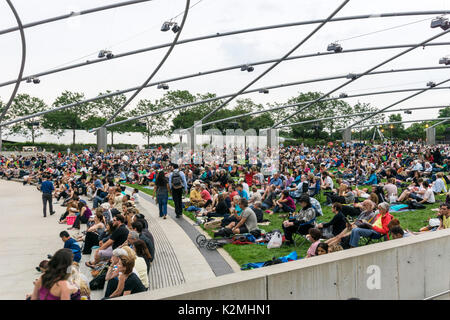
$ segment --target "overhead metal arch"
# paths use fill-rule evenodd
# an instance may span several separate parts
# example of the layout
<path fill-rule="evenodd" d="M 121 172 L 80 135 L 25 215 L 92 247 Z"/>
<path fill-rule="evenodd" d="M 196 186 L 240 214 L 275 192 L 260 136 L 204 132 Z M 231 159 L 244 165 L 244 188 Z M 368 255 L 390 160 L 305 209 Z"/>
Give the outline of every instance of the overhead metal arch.
<path fill-rule="evenodd" d="M 68 14 L 61 15 L 25 24 L 23 26 L 24 29 L 29 28 L 48 23 L 54 22 L 60 20 L 67 19 L 75 16 L 79 16 L 97 12 L 111 9 L 140 3 L 145 2 L 154 1 L 152 0 L 134 0 L 130 1 L 127 1 L 109 5 L 83 10 L 79 12 L 71 12 Z M 6 29 L 0 30 L 0 35 L 1 35 L 16 31 L 21 29 L 18 27 L 12 27 Z"/>
<path fill-rule="evenodd" d="M 139 86 L 113 92 L 112 92 L 62 106 L 36 113 L 32 115 L 21 117 L 23 118 L 14 119 L 4 123 L 0 123 L 0 127 L 23 121 L 35 117 L 44 115 L 48 113 L 59 111 L 78 106 L 78 105 L 91 102 L 110 97 L 138 90 Z M 162 113 L 174 111 L 203 103 L 206 103 L 230 97 L 233 94 L 228 94 L 207 99 L 169 108 L 154 113 L 137 116 L 132 118 L 126 119 L 127 122 Z M 301 84 L 337 79 L 346 77 L 345 75 L 339 76 L 313 79 L 295 82 L 278 84 L 271 86 L 267 86 L 246 91 L 241 94 L 246 94 L 253 93 L 263 89 L 276 89 Z M 379 71 L 373 73 L 369 73 L 368 75 L 375 74 L 379 74 L 397 72 L 405 72 L 426 70 L 433 69 L 443 69 L 450 68 L 450 66 L 433 66 L 431 67 L 424 67 Z M 162 82 L 169 82 L 172 80 L 163 80 L 154 83 L 150 83 L 145 87 L 150 87 L 158 84 Z M 388 91 L 385 93 L 405 92 L 403 91 L 394 90 L 392 91 Z M 348 97 L 352 97 L 365 96 L 363 95 L 352 95 Z M 113 123 L 106 126 L 108 127 L 113 126 L 116 122 Z M 299 104 L 294 104 L 292 106 L 296 106 Z M 324 99 L 324 101 L 328 101 L 328 99 Z"/>
<path fill-rule="evenodd" d="M 358 76 L 353 77 L 349 80 L 328 92 L 328 93 L 322 95 L 317 99 L 312 102 L 299 110 L 295 111 L 294 113 L 283 119 L 274 124 L 271 129 L 275 129 L 281 124 L 309 107 L 313 104 L 319 102 L 331 94 L 343 88 L 349 84 L 366 75 L 383 65 L 388 63 L 396 59 L 425 44 L 450 32 L 450 29 L 442 32 L 432 37 L 427 39 L 419 44 L 413 47 L 407 49 L 387 59 L 373 67 L 367 70 Z"/>
<path fill-rule="evenodd" d="M 294 123 L 290 123 L 282 126 L 279 126 L 278 129 L 280 129 L 286 127 L 298 126 L 299 125 L 312 123 L 316 123 L 324 121 L 345 118 L 349 118 L 356 117 L 364 115 L 368 115 L 373 114 L 378 112 L 376 111 L 370 111 L 372 112 L 367 112 L 351 114 L 340 115 L 338 116 L 328 117 L 316 119 L 307 120 Z M 380 112 L 382 113 L 400 112 L 407 111 L 415 110 L 434 109 L 444 108 L 448 106 L 428 106 L 424 107 L 407 108 L 391 110 Z"/>
<path fill-rule="evenodd" d="M 436 84 L 435 85 L 424 89 L 405 98 L 399 100 L 393 103 L 388 106 L 381 109 L 377 112 L 364 118 L 364 119 L 359 120 L 345 128 L 346 129 L 350 129 L 352 128 L 356 125 L 361 123 L 371 118 L 377 114 L 390 108 L 394 106 L 410 99 L 427 91 L 433 88 L 437 87 L 450 81 L 450 78 L 448 79 L 440 82 Z"/>
<path fill-rule="evenodd" d="M 276 62 L 250 82 L 237 92 L 230 97 L 224 102 L 219 106 L 200 119 L 200 123 L 205 120 L 221 109 L 250 87 L 255 83 L 262 78 L 282 62 L 305 43 L 316 33 L 328 22 L 351 0 L 345 0 L 318 26 L 282 57 L 276 61 Z M 197 127 L 195 123 L 193 127 Z"/>
<path fill-rule="evenodd" d="M 225 121 L 237 119 L 242 117 L 254 115 L 267 112 L 271 112 L 287 108 L 294 107 L 310 103 L 312 101 L 304 101 L 302 102 L 288 105 L 280 106 L 263 110 L 260 110 L 245 114 L 239 115 L 202 124 L 202 126 L 206 126 Z M 349 95 L 344 98 L 334 97 L 325 99 L 322 101 L 331 101 L 341 99 L 345 99 L 358 97 L 375 95 L 407 92 L 416 91 L 420 91 L 424 89 L 420 88 L 414 88 L 412 89 L 391 90 L 385 91 L 380 91 L 368 93 L 361 94 Z M 133 121 L 152 116 L 157 115 L 161 113 L 168 112 L 167 109 L 158 111 L 138 116 L 116 122 L 110 124 L 105 127 L 110 127 L 128 122 Z M 199 103 L 191 103 L 171 108 L 171 110 L 181 109 L 188 107 Z M 431 88 L 435 90 L 444 89 L 448 90 L 450 87 L 441 87 L 437 88 Z M 6 125 L 8 124 L 0 124 L 0 126 Z M 209 100 L 212 101 L 212 99 Z"/>
<path fill-rule="evenodd" d="M 169 46 L 171 44 L 162 44 L 164 45 L 159 45 L 117 54 L 115 52 L 114 57 L 109 59 L 101 58 L 93 60 L 88 60 L 84 62 L 74 64 L 37 73 L 28 75 L 24 78 L 33 77 L 40 77 L 61 72 L 86 66 L 98 63 L 105 62 L 119 58 L 164 48 Z M 375 50 L 380 50 L 402 48 L 415 46 L 412 44 L 405 44 L 403 45 L 397 45 L 373 47 L 350 49 L 344 50 L 341 52 L 320 52 L 290 57 L 284 60 L 290 60 L 313 57 L 327 55 Z M 195 75 L 208 74 L 236 69 L 242 67 L 242 64 L 234 66 L 228 67 L 198 73 Z M 278 59 L 272 59 L 258 62 L 250 62 L 247 64 L 258 65 L 275 62 Z M 177 45 L 189 42 L 204 40 L 203 38 L 200 39 L 195 38 L 191 39 L 186 39 L 177 42 Z M 9 80 L 0 84 L 0 87 L 6 86 L 14 83 L 17 80 Z M 427 44 L 423 46 L 438 46 L 450 44 L 449 42 Z M 254 32 L 251 28 L 250 30 L 245 32 Z M 349 19 L 353 17 L 344 17 Z M 257 32 L 262 30 L 253 30 Z M 221 34 L 219 36 L 224 36 L 225 34 Z M 231 34 L 226 34 L 227 35 L 233 35 Z"/>
<path fill-rule="evenodd" d="M 439 122 L 435 124 L 430 127 L 429 128 L 429 129 L 434 128 L 437 126 L 446 122 L 450 119 L 448 117 L 447 119 Z M 441 117 L 440 119 L 442 119 Z"/>
<path fill-rule="evenodd" d="M 26 42 L 23 24 L 18 13 L 14 6 L 10 0 L 6 0 L 10 8 L 14 15 L 17 22 L 20 33 L 22 52 L 21 64 L 15 86 L 9 100 L 6 105 L 3 109 L 0 115 L 0 121 L 3 119 L 11 105 L 16 95 L 20 85 L 22 78 L 26 60 Z M 0 149 L 1 147 L 1 132 L 0 134 Z"/>
<path fill-rule="evenodd" d="M 184 27 L 185 23 L 189 10 L 190 0 L 186 0 L 185 10 L 180 27 L 169 49 L 163 58 L 158 65 L 147 79 L 121 107 L 109 118 L 102 124 L 101 128 L 103 128 L 109 123 L 129 104 L 148 84 L 151 80 L 156 74 L 163 65 L 173 50 L 179 38 Z"/>
<path fill-rule="evenodd" d="M 450 120 L 450 118 L 433 118 L 431 119 L 427 119 L 409 120 L 399 121 L 380 123 L 370 124 L 353 127 L 352 129 L 360 129 L 368 127 L 384 126 L 394 124 L 410 123 L 421 122 L 434 121 L 445 120 L 441 122 Z M 338 128 L 336 130 L 345 130 L 348 128 Z"/>

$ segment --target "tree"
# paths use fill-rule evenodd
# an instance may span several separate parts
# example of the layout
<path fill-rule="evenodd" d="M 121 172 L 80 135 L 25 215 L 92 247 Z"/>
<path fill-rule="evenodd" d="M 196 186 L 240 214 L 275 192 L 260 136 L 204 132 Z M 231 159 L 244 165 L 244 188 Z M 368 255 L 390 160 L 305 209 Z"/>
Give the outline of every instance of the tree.
<path fill-rule="evenodd" d="M 450 107 L 445 107 L 444 109 L 440 109 L 439 111 L 439 115 L 438 118 L 446 118 L 450 117 Z"/>
<path fill-rule="evenodd" d="M 21 117 L 31 115 L 35 113 L 45 111 L 48 107 L 43 100 L 36 97 L 32 97 L 27 94 L 18 94 L 14 99 L 9 109 L 5 116 L 4 120 L 7 120 Z M 36 119 L 27 119 L 29 120 L 22 121 L 12 125 L 7 128 L 6 134 L 20 134 L 24 136 L 28 139 L 31 138 L 32 143 L 34 144 L 35 138 L 40 136 L 43 134 L 39 127 L 39 122 L 36 121 Z"/>
<path fill-rule="evenodd" d="M 398 139 L 402 139 L 406 137 L 406 133 L 403 124 L 394 124 L 390 125 L 389 126 L 389 131 L 393 137 L 397 138 Z M 389 122 L 398 122 L 402 121 L 402 117 L 401 114 L 391 114 L 389 117 L 388 123 Z"/>
<path fill-rule="evenodd" d="M 106 119 L 99 126 L 103 125 L 104 122 L 112 116 L 124 105 L 127 100 L 126 96 L 123 94 L 111 96 L 100 99 L 95 101 L 90 105 L 89 112 L 90 117 L 100 114 Z M 129 123 L 113 126 L 108 128 L 108 131 L 111 132 L 111 145 L 114 145 L 114 132 L 121 133 L 127 132 L 129 128 Z M 126 119 L 124 116 L 126 110 L 122 110 L 116 118 L 111 121 L 115 122 Z M 99 96 L 111 93 L 109 90 L 104 93 L 100 93 Z M 91 127 L 86 129 L 93 128 Z"/>
<path fill-rule="evenodd" d="M 44 116 L 43 126 L 48 129 L 54 134 L 61 136 L 66 129 L 71 129 L 73 133 L 73 144 L 75 144 L 76 138 L 76 129 L 83 129 L 83 121 L 88 118 L 88 113 L 89 103 L 84 103 L 68 109 L 49 113 Z M 64 91 L 61 95 L 57 97 L 53 104 L 53 107 L 57 107 L 74 103 L 84 99 L 84 94 L 68 91 Z"/>
<path fill-rule="evenodd" d="M 144 137 L 147 137 L 147 145 L 150 146 L 150 137 L 154 136 L 169 135 L 168 117 L 169 117 L 167 113 L 161 113 L 154 116 L 142 118 L 141 120 L 136 121 L 135 127 L 139 123 L 144 123 L 146 127 L 141 127 L 141 131 Z M 129 114 L 131 118 L 132 117 L 154 112 L 159 111 L 165 108 L 165 105 L 158 102 L 154 103 L 149 100 L 144 99 L 139 101 L 135 109 L 131 110 Z"/>

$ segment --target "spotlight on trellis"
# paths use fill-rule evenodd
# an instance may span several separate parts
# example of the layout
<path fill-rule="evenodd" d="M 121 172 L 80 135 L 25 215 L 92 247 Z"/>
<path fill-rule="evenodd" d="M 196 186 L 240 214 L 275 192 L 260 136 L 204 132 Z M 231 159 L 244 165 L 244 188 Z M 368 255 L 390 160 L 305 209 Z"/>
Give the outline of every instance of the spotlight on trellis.
<path fill-rule="evenodd" d="M 260 89 L 259 92 L 260 93 L 268 94 L 269 92 L 269 90 L 264 88 L 265 89 Z"/>
<path fill-rule="evenodd" d="M 412 111 L 410 110 L 405 110 L 404 113 L 407 114 L 412 114 Z"/>
<path fill-rule="evenodd" d="M 107 50 L 100 50 L 99 55 L 98 53 L 98 58 L 104 58 L 106 56 L 107 59 L 110 59 L 114 57 L 113 53 L 111 51 Z"/>
<path fill-rule="evenodd" d="M 31 82 L 35 84 L 39 84 L 40 83 L 40 79 L 36 77 L 29 77 L 26 79 L 26 83 L 31 83 Z"/>
<path fill-rule="evenodd" d="M 339 98 L 344 98 L 348 97 L 348 94 L 344 93 L 341 93 L 339 96 Z"/>
<path fill-rule="evenodd" d="M 165 83 L 161 83 L 160 84 L 159 83 L 157 87 L 158 89 L 162 89 L 166 90 L 169 89 L 169 85 Z"/>
<path fill-rule="evenodd" d="M 436 86 L 436 83 L 432 81 L 429 81 L 426 85 L 431 88 Z"/>
<path fill-rule="evenodd" d="M 440 59 L 439 60 L 439 64 L 449 65 L 450 63 L 450 59 L 448 57 L 444 57 Z"/>
<path fill-rule="evenodd" d="M 169 30 L 170 30 L 171 24 L 172 23 L 165 21 L 167 22 L 164 22 L 161 28 L 161 31 L 165 32 Z"/>
<path fill-rule="evenodd" d="M 179 27 L 177 23 L 174 23 L 172 29 L 173 32 L 176 33 L 180 31 L 181 29 L 180 25 Z"/>
<path fill-rule="evenodd" d="M 357 75 L 353 73 L 349 73 L 346 77 L 348 79 L 350 79 L 355 80 L 357 77 Z"/>
<path fill-rule="evenodd" d="M 254 71 L 254 67 L 250 65 L 245 65 L 241 66 L 241 71 L 246 71 L 250 72 Z"/>
<path fill-rule="evenodd" d="M 442 17 L 435 17 L 431 22 L 431 28 L 435 28 L 439 27 L 444 30 L 446 30 L 450 28 L 450 24 L 448 18 Z"/>
<path fill-rule="evenodd" d="M 335 53 L 339 53 L 343 50 L 341 45 L 339 43 L 335 42 L 334 43 L 330 43 L 327 47 L 327 51 L 334 51 Z"/>

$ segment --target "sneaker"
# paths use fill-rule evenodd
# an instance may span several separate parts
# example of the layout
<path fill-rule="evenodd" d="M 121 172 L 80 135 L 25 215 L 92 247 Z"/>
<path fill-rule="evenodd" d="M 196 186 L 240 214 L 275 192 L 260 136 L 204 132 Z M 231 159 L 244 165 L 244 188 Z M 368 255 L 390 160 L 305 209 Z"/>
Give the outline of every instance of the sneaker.
<path fill-rule="evenodd" d="M 166 219 L 166 216 L 163 216 L 163 219 Z"/>
<path fill-rule="evenodd" d="M 57 212 L 53 211 L 49 214 L 52 215 L 56 213 Z"/>

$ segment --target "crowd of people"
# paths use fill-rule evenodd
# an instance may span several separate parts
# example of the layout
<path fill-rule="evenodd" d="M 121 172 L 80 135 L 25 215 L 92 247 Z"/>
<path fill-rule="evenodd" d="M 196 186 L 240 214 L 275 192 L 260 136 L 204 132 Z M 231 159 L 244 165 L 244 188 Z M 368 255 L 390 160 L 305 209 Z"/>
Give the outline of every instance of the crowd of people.
<path fill-rule="evenodd" d="M 36 283 L 31 299 L 66 299 L 82 289 L 84 297 L 89 288 L 81 276 L 71 276 L 65 269 L 79 263 L 83 254 L 91 254 L 95 247 L 92 259 L 85 264 L 98 273 L 104 270 L 106 283 L 105 299 L 144 291 L 149 288 L 148 273 L 155 254 L 154 238 L 148 230 L 148 223 L 137 207 L 140 200 L 138 188 L 129 194 L 120 182 L 151 187 L 158 206 L 160 219 L 166 219 L 168 200 L 173 200 L 176 217 L 180 218 L 186 209 L 207 221 L 217 221 L 215 237 L 229 237 L 236 234 L 251 234 L 257 239 L 262 237 L 261 223 L 268 222 L 271 215 L 282 215 L 287 218 L 277 227 L 283 231 L 285 246 L 295 245 L 297 235 L 310 242 L 306 258 L 359 246 L 364 238 L 366 243 L 379 239 L 391 240 L 450 227 L 450 195 L 441 203 L 436 216 L 416 232 L 404 229 L 393 212 L 395 206 L 410 209 L 422 209 L 436 202 L 436 196 L 447 194 L 450 148 L 446 146 L 428 146 L 407 142 L 373 146 L 358 144 L 342 144 L 312 147 L 302 146 L 281 147 L 279 151 L 279 167 L 269 171 L 264 169 L 265 163 L 221 163 L 183 164 L 170 162 L 170 150 L 159 149 L 110 153 L 49 154 L 0 156 L 0 175 L 6 179 L 18 178 L 25 184 L 36 183 L 42 194 L 44 217 L 55 213 L 54 204 L 61 202 L 65 210 L 59 218 L 60 224 L 74 220 L 71 230 L 79 232 L 73 239 L 65 230 L 60 235 L 65 248 L 55 253 L 49 261 L 38 268 L 45 272 Z M 323 213 L 323 206 L 331 205 L 333 218 L 326 222 L 318 222 Z M 86 231 L 80 232 L 81 224 L 86 224 Z"/>

